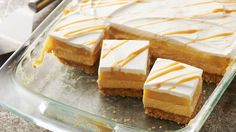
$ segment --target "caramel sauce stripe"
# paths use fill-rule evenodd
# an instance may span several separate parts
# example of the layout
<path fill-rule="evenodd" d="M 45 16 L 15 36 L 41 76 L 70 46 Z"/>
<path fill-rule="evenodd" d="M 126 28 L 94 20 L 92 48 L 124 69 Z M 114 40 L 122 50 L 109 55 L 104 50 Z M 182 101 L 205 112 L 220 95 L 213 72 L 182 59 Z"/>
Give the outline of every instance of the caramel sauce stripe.
<path fill-rule="evenodd" d="M 190 29 L 188 30 L 182 30 L 173 32 L 169 32 L 162 35 L 169 35 L 182 34 L 191 34 L 201 31 L 198 29 Z"/>
<path fill-rule="evenodd" d="M 213 13 L 220 13 L 218 12 L 231 13 L 236 12 L 236 10 L 229 10 L 221 8 L 213 10 Z"/>
<path fill-rule="evenodd" d="M 46 51 L 44 49 L 40 52 L 40 56 L 32 62 L 32 66 L 35 68 L 37 68 L 41 63 L 42 65 L 42 63 L 44 59 L 45 53 Z"/>
<path fill-rule="evenodd" d="M 190 42 L 186 44 L 191 44 L 192 43 L 206 40 L 220 37 L 225 37 L 233 35 L 235 33 L 229 32 L 227 33 L 223 33 L 217 34 L 207 37 L 194 40 L 191 42 Z"/>
<path fill-rule="evenodd" d="M 85 19 L 72 22 L 66 24 L 56 28 L 54 31 L 57 32 L 63 30 L 67 29 L 65 28 L 68 27 L 75 24 L 86 22 L 94 20 L 97 20 L 109 17 L 109 16 L 105 17 L 97 17 Z"/>
<path fill-rule="evenodd" d="M 230 36 L 234 34 L 234 32 L 225 32 L 227 33 L 222 33 L 213 35 L 205 38 L 201 38 L 196 40 L 191 41 L 191 42 L 185 44 L 193 44 L 193 43 L 202 41 L 215 38 L 220 37 L 225 37 Z M 203 30 L 199 29 L 190 29 L 188 30 L 183 30 L 172 32 L 165 33 L 162 35 L 161 36 L 171 35 L 180 34 L 191 34 L 196 33 Z M 170 19 L 166 21 L 160 21 L 162 22 L 158 21 L 159 22 L 155 21 L 154 21 L 147 23 L 141 25 L 135 26 L 137 28 L 145 26 L 152 26 L 152 24 L 158 24 L 160 23 L 170 21 L 175 19 Z M 229 45 L 228 45 L 223 49 L 227 48 L 231 46 L 231 44 Z M 164 32 L 162 31 L 158 33 Z"/>
<path fill-rule="evenodd" d="M 180 80 L 173 86 L 168 89 L 169 90 L 173 90 L 174 89 L 179 85 L 183 83 L 191 81 L 196 79 L 200 80 L 200 77 L 198 76 L 191 76 Z"/>
<path fill-rule="evenodd" d="M 99 26 L 94 26 L 83 28 L 69 32 L 65 34 L 64 33 L 64 37 L 69 38 L 76 37 L 82 34 L 86 34 L 100 30 L 103 30 L 107 27 L 104 25 L 97 25 Z"/>
<path fill-rule="evenodd" d="M 202 5 L 214 3 L 220 3 L 225 4 L 232 3 L 236 3 L 236 2 L 232 1 L 227 1 L 229 2 L 225 1 L 205 1 L 207 2 L 202 2 L 191 4 L 185 5 L 185 7 L 193 6 Z"/>
<path fill-rule="evenodd" d="M 96 44 L 97 40 L 93 40 L 89 41 L 86 42 L 80 44 L 82 45 L 89 45 Z"/>
<path fill-rule="evenodd" d="M 124 40 L 124 41 L 118 44 L 117 44 L 109 49 L 108 51 L 103 54 L 101 58 L 104 59 L 109 53 L 123 45 L 129 41 L 130 40 Z"/>
<path fill-rule="evenodd" d="M 205 2 L 196 3 L 185 5 L 185 7 L 195 6 L 199 5 L 203 5 L 213 3 L 215 1 L 209 1 Z"/>
<path fill-rule="evenodd" d="M 48 52 L 46 53 L 51 53 L 52 51 L 52 49 L 53 45 L 51 41 L 50 43 L 51 39 L 49 36 L 48 39 L 47 37 L 44 43 L 43 48 L 40 52 L 39 57 L 37 57 L 34 61 L 33 59 L 32 65 L 35 69 L 36 68 L 41 64 L 42 64 L 43 60 L 44 62 L 45 53 Z"/>
<path fill-rule="evenodd" d="M 98 8 L 111 6 L 120 5 L 130 3 L 126 1 L 122 2 L 119 2 L 106 4 L 101 4 L 96 6 L 95 8 Z"/>
<path fill-rule="evenodd" d="M 121 0 L 123 1 L 118 0 L 114 0 L 116 1 L 112 0 L 111 1 L 109 0 L 105 1 L 101 0 L 97 1 L 96 1 L 92 3 L 93 4 L 96 5 L 92 8 L 98 8 L 112 6 L 126 4 L 130 2 L 131 1 L 125 0 Z M 82 5 L 85 9 L 85 7 L 88 8 L 91 4 L 91 3 L 86 3 Z M 133 2 L 132 0 L 131 2 Z"/>
<path fill-rule="evenodd" d="M 221 8 L 217 8 L 219 9 L 215 9 L 212 11 L 207 13 L 195 15 L 194 15 L 189 18 L 193 18 L 206 16 L 211 14 L 220 13 L 220 12 L 228 14 L 231 13 L 236 12 L 236 10 L 228 10 Z"/>
<path fill-rule="evenodd" d="M 153 74 L 157 72 L 168 68 L 174 66 L 178 64 L 179 64 L 181 63 L 174 61 L 176 62 L 173 62 L 163 67 L 159 68 L 155 69 L 157 70 L 152 71 L 152 75 Z"/>
<path fill-rule="evenodd" d="M 161 21 L 159 20 L 161 19 L 150 21 L 152 22 L 148 22 L 140 25 L 135 26 L 135 28 L 138 28 L 146 26 L 153 26 L 155 24 L 159 24 L 165 22 L 177 20 L 179 20 L 179 18 L 161 18 L 165 20 Z"/>
<path fill-rule="evenodd" d="M 117 61 L 116 62 L 112 64 L 111 69 L 113 72 L 114 68 L 114 67 L 118 66 L 119 68 L 119 70 L 131 61 L 140 54 L 149 48 L 148 44 L 147 46 L 141 48 L 133 52 L 126 57 Z"/>
<path fill-rule="evenodd" d="M 193 72 L 180 75 L 172 77 L 163 81 L 156 85 L 156 88 L 159 88 L 164 84 L 172 80 L 173 80 L 183 77 L 193 74 L 197 73 L 197 71 L 195 72 Z"/>
<path fill-rule="evenodd" d="M 147 79 L 146 82 L 149 82 L 157 78 L 167 74 L 173 72 L 184 69 L 186 67 L 182 65 L 177 65 L 172 67 L 171 67 L 163 71 L 163 70 L 155 75 Z"/>
<path fill-rule="evenodd" d="M 230 13 L 236 12 L 236 10 L 226 10 L 222 8 L 218 8 L 220 9 L 214 9 L 213 11 L 206 13 L 202 14 L 194 15 L 188 18 L 192 18 L 206 16 L 207 15 L 221 12 Z M 145 26 L 152 26 L 153 24 L 157 24 L 162 22 L 157 22 L 153 21 L 155 22 L 151 22 L 144 24 L 136 26 L 135 27 L 137 28 Z M 163 22 L 177 20 L 185 19 L 189 17 L 184 17 L 182 18 L 170 18 L 165 21 L 161 21 Z"/>

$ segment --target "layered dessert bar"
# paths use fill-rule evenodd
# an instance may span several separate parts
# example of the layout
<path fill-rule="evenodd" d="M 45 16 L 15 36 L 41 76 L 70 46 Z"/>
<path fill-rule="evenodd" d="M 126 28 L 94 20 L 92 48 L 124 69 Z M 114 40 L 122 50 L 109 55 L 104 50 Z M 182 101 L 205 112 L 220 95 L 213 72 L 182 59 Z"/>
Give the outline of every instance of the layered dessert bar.
<path fill-rule="evenodd" d="M 236 55 L 236 28 L 235 24 L 236 18 L 236 6 L 235 1 L 223 0 L 216 1 L 208 0 L 181 0 L 181 5 L 179 0 L 95 0 L 93 1 L 82 1 L 78 7 L 78 9 L 74 8 L 68 9 L 69 10 L 57 26 L 63 26 L 63 22 L 66 30 L 52 31 L 48 37 L 53 41 L 47 43 L 60 43 L 55 46 L 51 46 L 54 53 L 61 60 L 71 65 L 94 68 L 96 61 L 99 56 L 100 42 L 104 35 L 104 29 L 107 29 L 105 33 L 106 39 L 141 40 L 145 40 L 150 41 L 150 48 L 151 62 L 153 63 L 159 57 L 178 61 L 201 68 L 204 72 L 203 79 L 208 82 L 218 83 Z M 73 39 L 69 38 L 69 39 L 60 34 L 68 30 L 76 31 L 71 34 L 76 33 Z M 70 20 L 76 19 L 84 21 L 82 22 L 75 22 Z M 84 30 L 79 32 L 74 27 L 76 27 L 80 30 Z M 97 41 L 94 45 L 89 43 Z M 66 44 L 62 48 L 61 43 Z M 89 26 L 89 30 L 85 28 Z M 84 57 L 88 54 L 87 58 Z M 54 47 L 59 46 L 59 48 Z"/>
<path fill-rule="evenodd" d="M 62 18 L 61 20 L 53 29 L 49 34 L 46 40 L 42 55 L 44 55 L 44 52 L 51 52 L 62 62 L 69 65 L 79 68 L 87 73 L 93 73 L 97 69 L 99 56 L 100 56 L 101 42 L 104 37 L 106 26 L 103 21 L 103 18 L 93 17 L 89 16 L 85 16 L 75 13 Z M 43 56 L 35 61 L 34 65 L 41 63 Z"/>
<path fill-rule="evenodd" d="M 199 108 L 201 103 L 202 89 L 202 75 L 203 71 L 201 69 L 182 63 L 171 60 L 158 58 L 150 72 L 144 85 L 143 104 L 144 102 L 145 113 L 150 116 L 157 118 L 174 121 L 181 124 L 185 124 L 189 122 L 196 114 Z"/>
<path fill-rule="evenodd" d="M 104 40 L 103 42 L 101 54 L 99 67 L 98 74 L 98 86 L 101 93 L 106 96 L 127 96 L 142 97 L 144 83 L 149 70 L 149 41 L 133 40 Z"/>
<path fill-rule="evenodd" d="M 180 5 L 178 0 L 151 0 L 147 1 L 143 1 L 124 8 L 112 14 L 111 20 L 110 36 L 114 39 L 139 39 L 150 40 L 150 52 L 152 56 L 152 62 L 158 57 L 176 60 L 195 66 L 204 70 L 203 79 L 209 82 L 219 82 L 224 74 L 233 57 L 232 55 L 235 51 L 235 35 L 236 27 L 232 24 L 236 19 L 236 6 L 235 2 L 224 1 L 196 0 L 183 0 Z"/>

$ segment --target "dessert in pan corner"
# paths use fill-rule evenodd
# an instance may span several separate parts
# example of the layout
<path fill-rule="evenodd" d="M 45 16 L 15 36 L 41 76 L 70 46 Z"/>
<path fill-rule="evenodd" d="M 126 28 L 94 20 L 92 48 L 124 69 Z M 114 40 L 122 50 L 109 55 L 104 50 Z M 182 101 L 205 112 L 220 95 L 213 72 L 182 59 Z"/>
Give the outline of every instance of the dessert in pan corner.
<path fill-rule="evenodd" d="M 98 84 L 99 90 L 103 95 L 112 96 L 128 96 L 143 97 L 144 105 L 146 114 L 154 117 L 171 120 L 184 124 L 188 123 L 190 119 L 194 117 L 197 112 L 201 101 L 202 81 L 218 83 L 231 63 L 234 58 L 236 45 L 235 37 L 236 27 L 236 1 L 218 0 L 220 1 L 204 0 L 96 0 L 91 4 L 89 1 L 80 3 L 77 7 L 69 7 L 65 11 L 63 16 L 49 34 L 40 57 L 32 65 L 37 66 L 42 63 L 45 53 L 52 53 L 63 63 L 75 67 L 87 73 L 94 73 L 98 70 Z M 149 75 L 150 65 L 154 65 Z"/>

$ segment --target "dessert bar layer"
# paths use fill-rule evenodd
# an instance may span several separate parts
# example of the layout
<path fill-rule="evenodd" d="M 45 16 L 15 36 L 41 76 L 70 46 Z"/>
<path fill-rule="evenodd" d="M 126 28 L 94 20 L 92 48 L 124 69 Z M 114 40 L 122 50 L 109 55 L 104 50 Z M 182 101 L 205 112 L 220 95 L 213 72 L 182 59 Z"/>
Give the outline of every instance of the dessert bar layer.
<path fill-rule="evenodd" d="M 134 97 L 138 97 L 142 98 L 143 94 L 143 89 L 139 89 L 127 88 L 120 88 L 116 89 L 112 88 L 99 88 L 100 93 L 105 96 L 116 96 L 127 97 L 125 96 Z"/>
<path fill-rule="evenodd" d="M 191 117 L 184 116 L 168 112 L 155 108 L 150 107 L 146 107 L 145 110 L 145 114 L 146 114 L 152 117 L 157 118 L 163 119 L 166 120 L 174 121 L 178 123 L 179 124 L 186 124 L 193 118 L 194 118 L 198 111 L 200 110 L 202 101 L 202 95 L 201 95 L 198 101 L 195 109 Z"/>
<path fill-rule="evenodd" d="M 220 56 L 213 54 L 205 52 L 200 51 L 190 47 L 176 43 L 173 41 L 168 41 L 164 39 L 158 39 L 148 36 L 135 34 L 135 32 L 133 32 L 125 31 L 121 29 L 114 26 L 115 27 L 111 27 L 109 33 L 111 38 L 116 39 L 132 39 L 149 40 L 150 42 L 150 48 L 151 60 L 152 64 L 154 62 L 156 58 L 162 58 L 171 59 L 185 63 L 195 66 L 204 70 L 204 80 L 208 82 L 214 82 L 216 83 L 220 81 L 225 72 L 227 68 L 231 63 L 232 59 L 228 57 Z"/>

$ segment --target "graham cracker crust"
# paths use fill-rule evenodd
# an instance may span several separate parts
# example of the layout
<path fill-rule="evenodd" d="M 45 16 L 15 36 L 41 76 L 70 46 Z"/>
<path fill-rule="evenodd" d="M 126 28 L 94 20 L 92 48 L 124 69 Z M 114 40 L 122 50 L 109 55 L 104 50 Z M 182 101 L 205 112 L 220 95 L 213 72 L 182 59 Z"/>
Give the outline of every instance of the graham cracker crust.
<path fill-rule="evenodd" d="M 198 112 L 200 110 L 202 101 L 202 95 L 203 97 L 202 93 L 199 98 L 198 102 L 193 113 L 191 117 L 188 117 L 184 116 L 171 113 L 163 111 L 159 109 L 148 107 L 145 108 L 145 114 L 147 114 L 147 115 L 155 118 L 159 118 L 161 119 L 173 121 L 179 124 L 187 124 L 191 119 L 195 117 L 195 116 Z"/>
<path fill-rule="evenodd" d="M 222 75 L 213 74 L 205 72 L 203 74 L 203 79 L 205 82 L 212 83 L 216 83 L 216 84 L 220 82 L 223 77 Z"/>
<path fill-rule="evenodd" d="M 63 62 L 63 64 L 78 68 L 79 69 L 87 74 L 91 74 L 96 72 L 98 68 L 98 63 L 99 65 L 98 60 L 93 66 L 83 65 L 85 64 L 75 63 L 75 62 L 63 59 L 64 58 L 57 57 L 62 64 Z"/>
<path fill-rule="evenodd" d="M 100 93 L 104 96 L 119 96 L 126 97 L 124 96 L 135 97 L 142 97 L 143 95 L 143 89 L 139 89 L 127 88 L 99 88 Z"/>

